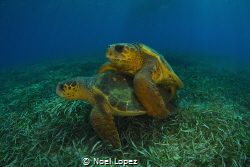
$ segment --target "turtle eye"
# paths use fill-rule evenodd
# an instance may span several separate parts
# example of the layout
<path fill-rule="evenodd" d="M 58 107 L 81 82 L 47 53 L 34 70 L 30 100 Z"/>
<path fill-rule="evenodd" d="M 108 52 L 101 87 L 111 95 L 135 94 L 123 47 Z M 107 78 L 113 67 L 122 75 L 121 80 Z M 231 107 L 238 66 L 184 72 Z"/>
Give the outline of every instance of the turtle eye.
<path fill-rule="evenodd" d="M 77 85 L 77 82 L 75 81 L 74 80 L 71 84 L 73 87 Z"/>
<path fill-rule="evenodd" d="M 64 85 L 63 84 L 59 84 L 59 90 L 62 91 L 64 90 Z"/>
<path fill-rule="evenodd" d="M 124 48 L 124 46 L 122 45 L 116 45 L 115 47 L 115 51 L 119 52 L 117 53 L 122 53 L 122 52 Z"/>

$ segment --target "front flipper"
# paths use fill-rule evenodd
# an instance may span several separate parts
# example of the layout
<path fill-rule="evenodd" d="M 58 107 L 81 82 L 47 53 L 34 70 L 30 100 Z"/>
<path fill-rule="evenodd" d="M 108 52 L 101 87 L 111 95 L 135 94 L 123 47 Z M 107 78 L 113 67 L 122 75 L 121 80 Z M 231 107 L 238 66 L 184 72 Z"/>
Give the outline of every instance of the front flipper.
<path fill-rule="evenodd" d="M 118 68 L 116 66 L 109 62 L 107 62 L 103 64 L 97 72 L 97 74 L 106 72 L 107 71 L 112 71 L 118 73 Z"/>
<path fill-rule="evenodd" d="M 113 121 L 114 117 L 110 114 L 109 109 L 109 108 L 105 102 L 98 104 L 96 104 L 92 111 L 90 115 L 90 119 L 93 127 L 94 129 L 99 135 L 103 141 L 107 146 L 112 147 L 117 154 L 122 157 L 123 155 L 122 151 L 121 150 L 121 144 L 118 132 L 117 133 L 117 129 L 115 126 L 115 122 Z"/>
<path fill-rule="evenodd" d="M 152 75 L 154 70 L 154 66 L 153 64 L 149 62 L 147 65 L 147 66 L 142 67 L 142 69 L 138 72 L 134 78 L 134 84 L 135 92 L 138 98 L 147 111 L 147 114 L 156 118 L 160 118 L 159 119 L 167 117 L 167 116 L 171 113 L 167 110 L 162 97 L 157 87 L 152 78 Z"/>

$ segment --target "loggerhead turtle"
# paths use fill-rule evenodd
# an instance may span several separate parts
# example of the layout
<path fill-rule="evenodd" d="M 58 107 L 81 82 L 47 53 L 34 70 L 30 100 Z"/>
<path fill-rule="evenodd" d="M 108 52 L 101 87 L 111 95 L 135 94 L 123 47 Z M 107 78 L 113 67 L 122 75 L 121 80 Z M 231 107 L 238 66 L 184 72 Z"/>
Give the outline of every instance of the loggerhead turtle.
<path fill-rule="evenodd" d="M 163 56 L 151 48 L 143 44 L 139 43 L 119 43 L 108 46 L 106 53 L 106 57 L 108 58 L 110 62 L 105 63 L 98 71 L 97 73 L 103 73 L 107 71 L 113 71 L 119 74 L 123 74 L 129 76 L 134 76 L 134 84 L 135 92 L 138 98 L 147 111 L 147 114 L 157 118 L 166 118 L 169 114 L 168 110 L 167 110 L 162 98 L 156 85 L 162 85 L 166 90 L 170 90 L 171 94 L 170 100 L 175 96 L 177 89 L 182 89 L 183 87 L 182 81 L 180 80 Z"/>
<path fill-rule="evenodd" d="M 134 116 L 146 114 L 147 111 L 145 109 L 141 104 L 134 93 L 133 83 L 133 79 L 122 75 L 109 73 L 104 73 L 106 74 L 101 74 L 90 77 L 77 77 L 63 81 L 58 84 L 56 88 L 56 92 L 60 97 L 71 100 L 82 100 L 89 101 L 93 107 L 90 116 L 90 120 L 94 129 L 99 135 L 103 141 L 105 143 L 113 148 L 113 151 L 117 151 L 118 155 L 122 156 L 121 145 L 120 139 L 115 124 L 113 115 L 118 116 Z M 173 108 L 169 102 L 170 93 L 165 90 L 159 86 L 158 88 L 168 110 L 173 111 Z"/>

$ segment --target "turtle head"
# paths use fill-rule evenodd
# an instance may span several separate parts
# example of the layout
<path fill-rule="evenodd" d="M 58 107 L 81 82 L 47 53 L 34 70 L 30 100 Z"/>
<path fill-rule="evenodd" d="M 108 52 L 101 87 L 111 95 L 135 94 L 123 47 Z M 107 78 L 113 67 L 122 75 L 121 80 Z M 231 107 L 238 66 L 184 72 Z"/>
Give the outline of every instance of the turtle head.
<path fill-rule="evenodd" d="M 125 66 L 131 65 L 136 63 L 142 64 L 138 62 L 142 62 L 142 59 L 140 51 L 140 47 L 138 47 L 137 43 L 129 44 L 131 43 L 116 43 L 118 44 L 113 44 L 108 46 L 106 53 L 106 57 L 108 58 L 110 62 L 118 66 L 122 66 L 127 65 Z"/>
<path fill-rule="evenodd" d="M 87 77 L 75 77 L 77 78 L 72 78 L 61 82 L 59 83 L 58 84 L 56 88 L 56 93 L 61 97 L 65 99 L 72 100 L 88 100 L 90 96 L 89 82 L 89 78 Z"/>

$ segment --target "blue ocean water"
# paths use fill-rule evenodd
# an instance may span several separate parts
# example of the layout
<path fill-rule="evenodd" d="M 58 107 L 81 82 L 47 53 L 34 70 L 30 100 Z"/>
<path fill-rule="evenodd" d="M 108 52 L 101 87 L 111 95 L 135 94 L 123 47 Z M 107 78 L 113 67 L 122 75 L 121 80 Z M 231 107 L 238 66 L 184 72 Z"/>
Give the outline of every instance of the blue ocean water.
<path fill-rule="evenodd" d="M 159 51 L 165 50 L 194 52 L 214 55 L 224 57 L 232 57 L 243 62 L 249 61 L 250 53 L 250 0 L 159 0 L 155 1 L 147 0 L 42 0 L 0 0 L 0 68 L 15 65 L 38 61 L 43 59 L 60 57 L 61 55 L 80 54 L 91 52 L 99 52 L 104 54 L 99 56 L 104 56 L 107 45 L 119 42 L 141 42 Z"/>
<path fill-rule="evenodd" d="M 149 46 L 163 54 L 183 83 L 185 88 L 177 92 L 177 98 L 171 101 L 177 112 L 165 119 L 155 119 L 147 116 L 137 117 L 117 117 L 114 121 L 121 139 L 124 155 L 131 159 L 139 159 L 138 164 L 144 166 L 200 166 L 250 166 L 250 133 L 249 129 L 250 117 L 250 67 L 250 0 L 75 0 L 0 0 L 0 81 L 1 85 L 0 92 L 0 166 L 65 166 L 81 166 L 85 157 L 113 157 L 112 152 L 108 150 L 93 129 L 89 119 L 92 108 L 90 104 L 79 101 L 67 101 L 60 98 L 56 93 L 56 84 L 60 81 L 81 75 L 87 77 L 93 76 L 103 63 L 103 61 L 88 61 L 89 59 L 100 60 L 105 60 L 105 52 L 108 45 L 121 42 L 139 42 Z M 100 94 L 95 97 L 97 106 L 104 108 L 105 104 L 114 100 L 99 101 Z M 86 88 L 93 88 L 93 93 L 99 92 L 98 87 L 94 87 L 92 82 Z M 107 81 L 100 89 L 110 88 Z M 154 97 L 146 94 L 151 104 Z M 75 90 L 73 81 L 69 90 Z M 121 92 L 115 87 L 111 92 Z M 83 92 L 79 86 L 78 92 Z M 119 101 L 122 107 L 123 102 Z"/>

